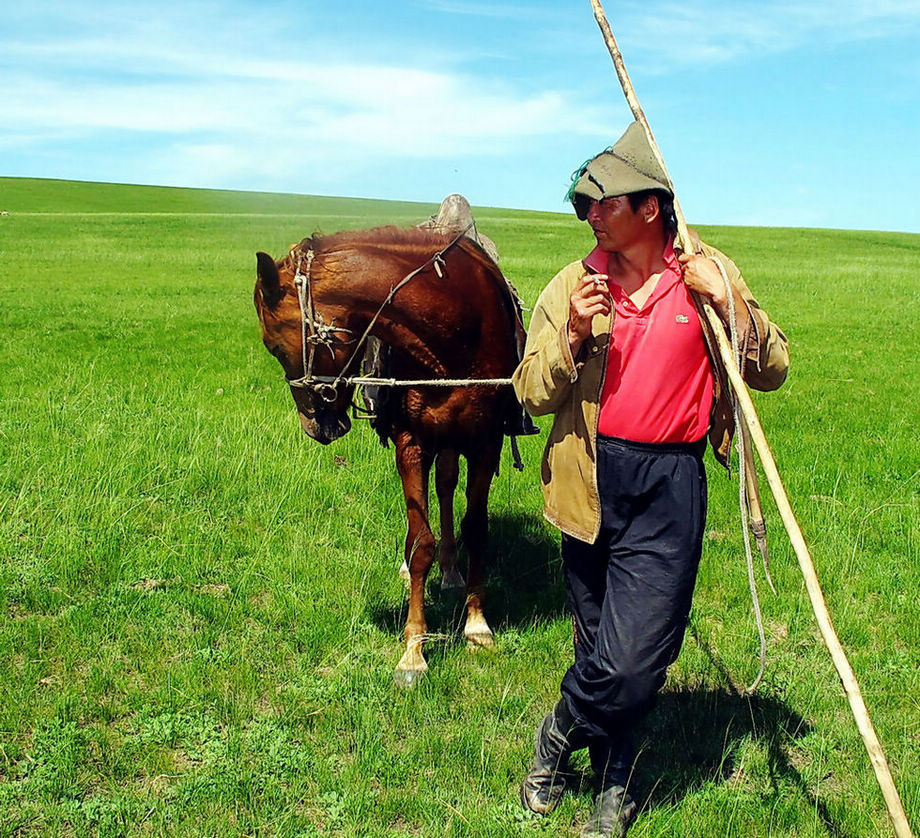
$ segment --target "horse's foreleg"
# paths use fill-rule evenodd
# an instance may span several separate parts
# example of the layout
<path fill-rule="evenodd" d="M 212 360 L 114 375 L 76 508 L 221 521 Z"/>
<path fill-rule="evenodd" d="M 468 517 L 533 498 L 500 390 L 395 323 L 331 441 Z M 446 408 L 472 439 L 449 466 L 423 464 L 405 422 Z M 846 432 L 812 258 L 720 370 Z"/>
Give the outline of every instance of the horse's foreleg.
<path fill-rule="evenodd" d="M 435 481 L 440 513 L 440 542 L 438 558 L 442 576 L 441 581 L 441 589 L 461 589 L 466 584 L 457 569 L 457 546 L 455 537 L 453 504 L 455 491 L 459 477 L 459 454 L 454 450 L 444 450 L 438 454 L 435 466 Z"/>
<path fill-rule="evenodd" d="M 397 466 L 402 482 L 407 510 L 408 528 L 405 545 L 405 560 L 409 570 L 409 608 L 404 633 L 406 649 L 394 673 L 396 682 L 407 687 L 412 684 L 428 669 L 422 652 L 427 628 L 424 615 L 424 588 L 426 579 L 434 558 L 434 538 L 428 521 L 428 477 L 432 460 L 408 434 L 402 434 L 396 440 L 396 456 Z"/>
<path fill-rule="evenodd" d="M 470 647 L 490 647 L 494 645 L 493 634 L 483 614 L 482 603 L 484 596 L 484 563 L 488 534 L 488 498 L 491 482 L 500 456 L 501 444 L 499 439 L 498 446 L 489 446 L 472 458 L 468 458 L 467 509 L 461 524 L 461 528 L 469 559 L 467 585 L 467 616 L 464 633 Z"/>

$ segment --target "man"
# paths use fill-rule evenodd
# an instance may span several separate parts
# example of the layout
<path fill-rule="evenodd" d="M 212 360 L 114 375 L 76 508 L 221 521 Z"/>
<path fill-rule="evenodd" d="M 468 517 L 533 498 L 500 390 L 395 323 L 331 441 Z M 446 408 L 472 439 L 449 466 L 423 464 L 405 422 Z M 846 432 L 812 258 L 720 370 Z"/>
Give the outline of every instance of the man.
<path fill-rule="evenodd" d="M 634 122 L 615 145 L 590 160 L 575 173 L 569 195 L 578 217 L 591 225 L 598 245 L 584 260 L 568 265 L 548 284 L 535 305 L 524 356 L 514 376 L 515 392 L 533 415 L 555 414 L 541 469 L 546 518 L 562 530 L 562 554 L 567 593 L 575 630 L 575 661 L 562 679 L 561 698 L 537 730 L 534 761 L 520 791 L 524 807 L 545 815 L 562 797 L 567 760 L 572 751 L 587 746 L 598 784 L 594 810 L 582 836 L 624 836 L 638 809 L 627 790 L 633 759 L 631 732 L 650 709 L 682 642 L 701 553 L 707 498 L 703 457 L 708 433 L 717 460 L 726 464 L 733 429 L 726 377 L 708 321 L 700 315 L 694 297 L 707 299 L 728 324 L 731 293 L 747 383 L 760 390 L 773 390 L 783 383 L 788 365 L 787 340 L 754 301 L 736 266 L 722 253 L 700 242 L 701 255 L 674 254 L 673 193 L 640 125 Z"/>

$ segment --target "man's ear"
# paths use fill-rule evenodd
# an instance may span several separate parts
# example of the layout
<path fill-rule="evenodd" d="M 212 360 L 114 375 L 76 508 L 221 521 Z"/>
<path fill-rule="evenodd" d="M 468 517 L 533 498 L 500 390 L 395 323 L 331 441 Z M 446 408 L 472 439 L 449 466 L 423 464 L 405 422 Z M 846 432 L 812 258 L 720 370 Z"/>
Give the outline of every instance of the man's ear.
<path fill-rule="evenodd" d="M 646 197 L 641 208 L 643 219 L 648 223 L 653 222 L 660 214 L 660 208 L 657 195 L 651 194 Z"/>

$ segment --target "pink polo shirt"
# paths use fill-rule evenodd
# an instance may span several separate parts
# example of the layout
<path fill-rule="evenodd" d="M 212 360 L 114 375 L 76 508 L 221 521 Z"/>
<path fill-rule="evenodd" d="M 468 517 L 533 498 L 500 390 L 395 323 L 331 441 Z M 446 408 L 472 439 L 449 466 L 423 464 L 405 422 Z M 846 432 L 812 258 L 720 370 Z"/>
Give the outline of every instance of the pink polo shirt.
<path fill-rule="evenodd" d="M 673 249 L 673 242 L 669 242 L 663 255 L 667 266 L 649 298 L 639 310 L 614 280 L 608 282 L 614 306 L 613 326 L 601 401 L 598 431 L 602 434 L 639 442 L 662 443 L 688 443 L 700 440 L 708 431 L 713 395 L 713 375 L 698 314 L 682 277 Z M 601 273 L 608 273 L 609 254 L 596 248 L 584 261 L 589 267 Z"/>

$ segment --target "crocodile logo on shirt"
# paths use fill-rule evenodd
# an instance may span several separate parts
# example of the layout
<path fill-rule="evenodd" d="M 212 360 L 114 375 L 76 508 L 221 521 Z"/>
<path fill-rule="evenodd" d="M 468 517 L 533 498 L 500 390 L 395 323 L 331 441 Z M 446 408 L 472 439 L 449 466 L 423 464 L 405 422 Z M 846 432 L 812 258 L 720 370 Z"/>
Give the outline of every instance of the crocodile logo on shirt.
<path fill-rule="evenodd" d="M 689 318 L 685 315 L 679 313 L 676 317 L 676 322 L 683 324 L 689 323 Z"/>

